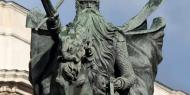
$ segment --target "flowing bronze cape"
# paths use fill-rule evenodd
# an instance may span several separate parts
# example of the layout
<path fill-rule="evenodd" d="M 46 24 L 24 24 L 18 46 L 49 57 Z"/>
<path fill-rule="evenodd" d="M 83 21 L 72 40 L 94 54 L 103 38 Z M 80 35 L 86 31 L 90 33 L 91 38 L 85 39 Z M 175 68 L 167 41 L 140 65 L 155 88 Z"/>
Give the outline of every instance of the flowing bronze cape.
<path fill-rule="evenodd" d="M 137 77 L 137 83 L 133 85 L 130 89 L 130 94 L 128 95 L 153 95 L 154 89 L 154 83 L 157 72 L 157 68 L 158 64 L 162 61 L 162 54 L 161 49 L 162 51 L 163 40 L 164 34 L 163 32 L 165 27 L 165 23 L 164 23 L 162 18 L 155 18 L 152 25 L 150 29 L 147 29 L 146 21 L 139 26 L 138 29 L 135 29 L 131 31 L 125 32 L 127 41 L 127 45 L 130 58 L 130 61 L 133 67 L 135 73 Z"/>
<path fill-rule="evenodd" d="M 163 43 L 164 31 L 166 24 L 163 18 L 159 17 L 155 18 L 154 19 L 150 28 L 148 29 L 147 23 L 147 19 L 158 7 L 162 2 L 164 0 L 150 0 L 143 8 L 139 13 L 123 26 L 121 27 L 120 27 L 126 36 L 127 41 L 127 45 L 131 63 L 133 67 L 135 73 L 137 77 L 137 83 L 132 86 L 129 91 L 129 95 L 153 95 L 154 91 L 154 82 L 156 77 L 157 71 L 157 67 L 162 60 L 162 49 Z"/>
<path fill-rule="evenodd" d="M 147 17 L 155 10 L 156 10 L 162 1 L 163 0 L 157 0 L 155 3 L 155 0 L 150 0 L 140 12 L 137 16 L 133 17 L 130 21 L 123 26 L 122 27 L 118 27 L 122 32 L 125 36 L 127 41 L 128 53 L 130 57 L 130 61 L 137 77 L 137 83 L 135 83 L 129 90 L 129 94 L 127 95 L 153 95 L 154 83 L 155 78 L 157 73 L 157 68 L 158 64 L 162 61 L 162 47 L 164 34 L 163 32 L 166 24 L 165 23 L 163 19 L 159 17 L 154 19 L 152 24 L 150 28 L 148 30 L 147 23 Z M 55 35 L 50 31 L 48 31 L 46 24 L 42 26 L 37 30 L 35 30 L 35 29 L 45 15 L 41 12 L 37 11 L 31 11 L 27 18 L 27 22 L 26 26 L 29 28 L 32 28 L 31 51 L 30 70 L 30 78 L 29 78 L 31 82 L 34 86 L 35 93 L 38 94 L 39 92 L 40 91 L 36 90 L 40 88 L 39 82 L 50 75 L 51 74 L 53 74 L 57 67 L 56 66 L 57 51 L 59 44 L 57 40 L 57 39 L 52 38 L 52 35 Z M 125 94 L 122 95 L 126 95 L 126 92 Z M 64 27 L 63 30 L 64 32 Z"/>

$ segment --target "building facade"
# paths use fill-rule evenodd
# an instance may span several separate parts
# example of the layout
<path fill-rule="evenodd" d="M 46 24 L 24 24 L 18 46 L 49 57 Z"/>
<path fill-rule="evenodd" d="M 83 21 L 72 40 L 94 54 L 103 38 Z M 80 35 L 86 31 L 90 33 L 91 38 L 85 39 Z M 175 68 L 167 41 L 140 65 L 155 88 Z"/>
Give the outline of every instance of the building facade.
<path fill-rule="evenodd" d="M 28 65 L 30 58 L 30 47 L 31 33 L 31 29 L 25 27 L 26 19 L 27 14 L 28 10 L 22 6 L 14 2 L 7 1 L 1 0 L 0 3 L 0 95 L 32 95 L 32 88 L 30 83 L 28 80 Z M 188 95 L 180 91 L 175 91 L 157 82 L 155 82 L 155 91 L 154 95 Z"/>
<path fill-rule="evenodd" d="M 28 64 L 30 52 L 30 41 L 31 29 L 29 29 L 25 28 L 26 17 L 28 10 L 18 4 L 17 4 L 13 2 L 6 2 L 1 0 L 0 3 L 0 95 L 30 95 L 32 92 L 32 88 L 28 80 Z"/>

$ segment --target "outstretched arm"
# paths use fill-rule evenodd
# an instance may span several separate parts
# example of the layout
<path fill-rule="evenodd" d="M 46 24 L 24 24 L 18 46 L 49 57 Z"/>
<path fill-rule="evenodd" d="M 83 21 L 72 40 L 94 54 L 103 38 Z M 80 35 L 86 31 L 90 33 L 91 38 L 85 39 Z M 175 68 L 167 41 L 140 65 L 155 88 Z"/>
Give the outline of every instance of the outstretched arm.
<path fill-rule="evenodd" d="M 149 1 L 137 15 L 130 20 L 128 21 L 130 22 L 128 22 L 119 28 L 123 31 L 129 31 L 134 29 L 138 27 L 144 23 L 144 22 L 147 18 L 149 16 L 156 10 L 163 1 L 164 0 L 149 0 Z"/>

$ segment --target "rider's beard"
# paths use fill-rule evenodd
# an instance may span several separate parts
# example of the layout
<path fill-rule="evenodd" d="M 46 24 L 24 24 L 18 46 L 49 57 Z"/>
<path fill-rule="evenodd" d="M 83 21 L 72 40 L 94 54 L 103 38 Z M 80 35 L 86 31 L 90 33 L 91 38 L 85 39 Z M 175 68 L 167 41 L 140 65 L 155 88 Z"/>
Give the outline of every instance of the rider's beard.
<path fill-rule="evenodd" d="M 85 9 L 78 11 L 76 16 L 74 20 L 74 26 L 77 26 L 74 28 L 78 28 L 81 27 L 85 29 L 85 31 L 83 32 L 88 33 L 86 32 L 94 34 L 94 36 L 99 37 L 99 40 L 100 39 L 108 39 L 113 38 L 110 36 L 114 36 L 112 34 L 113 32 L 116 28 L 106 22 L 102 16 L 100 14 L 99 10 L 98 10 L 94 8 L 85 8 Z M 75 29 L 77 30 L 79 29 Z M 98 36 L 102 36 L 100 37 Z"/>
<path fill-rule="evenodd" d="M 113 53 L 114 52 L 113 45 L 113 39 L 115 32 L 117 29 L 117 28 L 110 24 L 108 24 L 100 14 L 100 13 L 97 9 L 87 8 L 82 10 L 81 10 L 77 12 L 77 17 L 76 15 L 73 25 L 74 23 L 74 27 L 77 33 L 78 32 L 83 32 L 82 35 L 83 35 L 82 37 L 88 34 L 89 32 L 90 36 L 89 37 L 93 39 L 93 46 L 95 49 L 95 54 L 94 54 L 96 58 L 95 63 L 100 68 L 99 70 L 103 72 L 113 73 L 114 69 L 112 65 L 109 65 L 115 61 Z M 82 28 L 85 29 L 82 31 L 78 31 Z"/>

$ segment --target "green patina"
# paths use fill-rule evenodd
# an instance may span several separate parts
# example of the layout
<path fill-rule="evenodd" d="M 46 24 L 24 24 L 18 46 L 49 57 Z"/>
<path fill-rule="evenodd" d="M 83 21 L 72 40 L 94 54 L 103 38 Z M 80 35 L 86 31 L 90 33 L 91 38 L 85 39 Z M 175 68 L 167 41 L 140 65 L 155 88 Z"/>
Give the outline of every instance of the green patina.
<path fill-rule="evenodd" d="M 64 27 L 61 26 L 60 20 L 57 11 L 57 6 L 55 9 L 49 0 L 42 0 L 43 5 L 47 14 L 45 15 L 38 10 L 32 10 L 27 19 L 27 27 L 32 28 L 31 52 L 30 71 L 29 79 L 33 86 L 35 95 L 153 95 L 153 85 L 157 71 L 157 65 L 161 62 L 162 58 L 161 50 L 163 41 L 163 31 L 165 27 L 164 19 L 160 18 L 155 18 L 150 29 L 147 28 L 147 17 L 154 11 L 155 11 L 162 1 L 163 0 L 150 0 L 139 13 L 128 22 L 121 27 L 115 26 L 110 23 L 106 22 L 99 12 L 99 8 L 100 0 L 76 0 L 76 15 L 74 21 Z M 58 4 L 59 7 L 63 0 L 62 0 Z"/>

